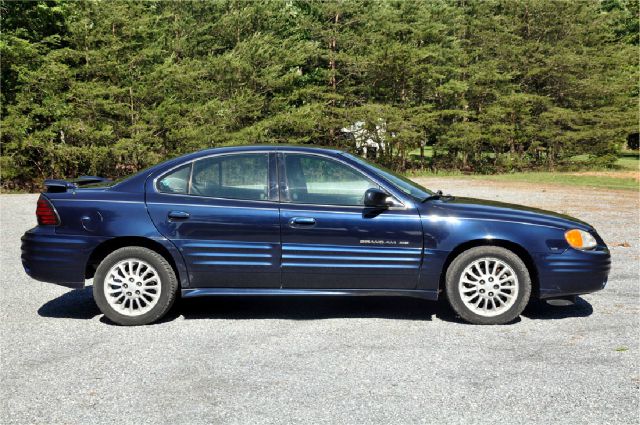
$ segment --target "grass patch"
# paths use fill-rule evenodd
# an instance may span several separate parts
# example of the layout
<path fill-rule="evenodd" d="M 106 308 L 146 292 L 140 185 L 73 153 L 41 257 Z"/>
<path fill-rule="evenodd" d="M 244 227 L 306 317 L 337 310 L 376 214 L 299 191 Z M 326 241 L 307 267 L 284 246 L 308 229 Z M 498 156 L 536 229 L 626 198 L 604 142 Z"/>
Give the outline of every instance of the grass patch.
<path fill-rule="evenodd" d="M 521 182 L 545 184 L 555 184 L 573 186 L 580 186 L 591 187 L 601 189 L 626 190 L 640 190 L 640 185 L 637 180 L 630 178 L 625 178 L 602 175 L 581 175 L 563 172 L 529 172 L 491 175 L 464 175 L 458 172 L 447 173 L 413 172 L 407 176 L 412 177 L 453 177 L 477 180 L 515 182 Z"/>
<path fill-rule="evenodd" d="M 619 157 L 615 164 L 615 166 L 621 169 L 628 170 L 633 170 L 637 171 L 640 170 L 640 156 L 636 153 L 622 153 Z"/>
<path fill-rule="evenodd" d="M 633 190 L 639 190 L 639 182 L 632 178 L 624 178 L 607 176 L 591 175 L 578 175 L 570 173 L 556 172 L 527 172 L 523 173 L 502 174 L 490 176 L 473 176 L 473 178 L 486 178 L 498 181 L 509 181 L 550 184 L 559 184 L 573 186 L 585 186 L 606 189 Z"/>

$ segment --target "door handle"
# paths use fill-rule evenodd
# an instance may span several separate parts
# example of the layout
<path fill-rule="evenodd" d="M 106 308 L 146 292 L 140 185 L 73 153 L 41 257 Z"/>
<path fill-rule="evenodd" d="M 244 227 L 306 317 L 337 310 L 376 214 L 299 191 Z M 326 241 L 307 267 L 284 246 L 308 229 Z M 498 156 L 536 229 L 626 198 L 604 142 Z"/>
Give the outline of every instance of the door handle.
<path fill-rule="evenodd" d="M 180 211 L 171 211 L 168 213 L 168 217 L 171 219 L 188 219 L 190 216 L 190 214 L 186 212 Z"/>
<path fill-rule="evenodd" d="M 314 218 L 310 217 L 294 217 L 289 220 L 289 223 L 290 227 L 311 227 L 315 225 L 316 224 L 316 220 Z"/>

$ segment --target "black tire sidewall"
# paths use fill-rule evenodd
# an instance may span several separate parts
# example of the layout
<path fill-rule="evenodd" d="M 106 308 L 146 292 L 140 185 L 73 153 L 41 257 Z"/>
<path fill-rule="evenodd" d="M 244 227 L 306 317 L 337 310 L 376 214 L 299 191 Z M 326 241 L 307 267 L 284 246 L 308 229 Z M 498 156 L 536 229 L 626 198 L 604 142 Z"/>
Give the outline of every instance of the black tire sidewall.
<path fill-rule="evenodd" d="M 508 249 L 492 246 L 482 246 L 469 249 L 456 257 L 447 270 L 446 277 L 446 294 L 451 306 L 458 315 L 468 322 L 475 324 L 504 324 L 515 320 L 522 312 L 528 303 L 531 293 L 531 281 L 528 269 L 520 257 Z M 510 309 L 497 316 L 489 317 L 479 315 L 470 310 L 462 301 L 458 288 L 458 284 L 461 274 L 469 264 L 481 258 L 496 258 L 508 264 L 514 271 L 517 276 L 519 286 L 518 295 L 515 302 Z"/>
<path fill-rule="evenodd" d="M 175 300 L 178 284 L 174 270 L 164 257 L 156 252 L 144 247 L 125 247 L 117 250 L 105 257 L 96 270 L 93 283 L 93 294 L 95 302 L 106 317 L 116 324 L 131 326 L 148 324 L 154 322 L 163 316 L 171 307 Z M 127 259 L 138 259 L 146 262 L 155 268 L 159 275 L 161 288 L 160 298 L 155 306 L 149 311 L 139 316 L 127 316 L 118 312 L 110 306 L 104 293 L 104 288 L 106 275 L 110 268 L 117 263 Z"/>

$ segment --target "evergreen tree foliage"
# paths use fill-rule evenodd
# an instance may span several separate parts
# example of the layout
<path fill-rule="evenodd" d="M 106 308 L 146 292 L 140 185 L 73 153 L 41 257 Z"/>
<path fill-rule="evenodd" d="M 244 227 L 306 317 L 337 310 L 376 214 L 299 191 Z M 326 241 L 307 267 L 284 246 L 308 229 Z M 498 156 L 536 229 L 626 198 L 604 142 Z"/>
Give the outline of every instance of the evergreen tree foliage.
<path fill-rule="evenodd" d="M 2 149 L 0 164 L 4 186 L 36 186 L 42 179 L 94 174 L 117 178 L 167 158 L 203 148 L 242 144 L 284 143 L 335 146 L 354 151 L 357 143 L 344 129 L 360 122 L 371 141 L 378 144 L 377 161 L 401 170 L 415 167 L 454 168 L 475 173 L 561 167 L 573 156 L 586 154 L 602 165 L 612 163 L 616 151 L 638 127 L 638 2 L 634 0 L 579 1 L 511 0 L 406 1 L 240 0 L 165 2 L 52 0 L 32 2 L 0 1 Z"/>

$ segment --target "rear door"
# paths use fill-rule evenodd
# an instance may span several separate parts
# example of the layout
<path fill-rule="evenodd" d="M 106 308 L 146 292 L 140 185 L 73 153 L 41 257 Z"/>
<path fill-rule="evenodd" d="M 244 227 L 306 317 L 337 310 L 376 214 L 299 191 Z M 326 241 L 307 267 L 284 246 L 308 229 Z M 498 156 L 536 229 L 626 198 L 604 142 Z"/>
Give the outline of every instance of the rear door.
<path fill-rule="evenodd" d="M 281 204 L 280 222 L 282 238 L 282 276 L 283 288 L 362 289 L 414 289 L 417 285 L 422 255 L 423 237 L 419 214 L 413 205 L 405 206 L 398 202 L 398 206 L 383 210 L 374 210 L 363 205 L 364 194 L 367 189 L 378 185 L 351 165 L 337 159 L 315 154 L 282 152 L 278 154 Z"/>
<path fill-rule="evenodd" d="M 188 267 L 191 287 L 231 287 L 280 288 L 280 228 L 275 177 L 276 169 L 275 154 L 264 152 L 240 152 L 214 155 L 176 167 L 147 183 L 147 207 L 153 222 L 161 233 L 175 244 L 182 254 Z"/>

